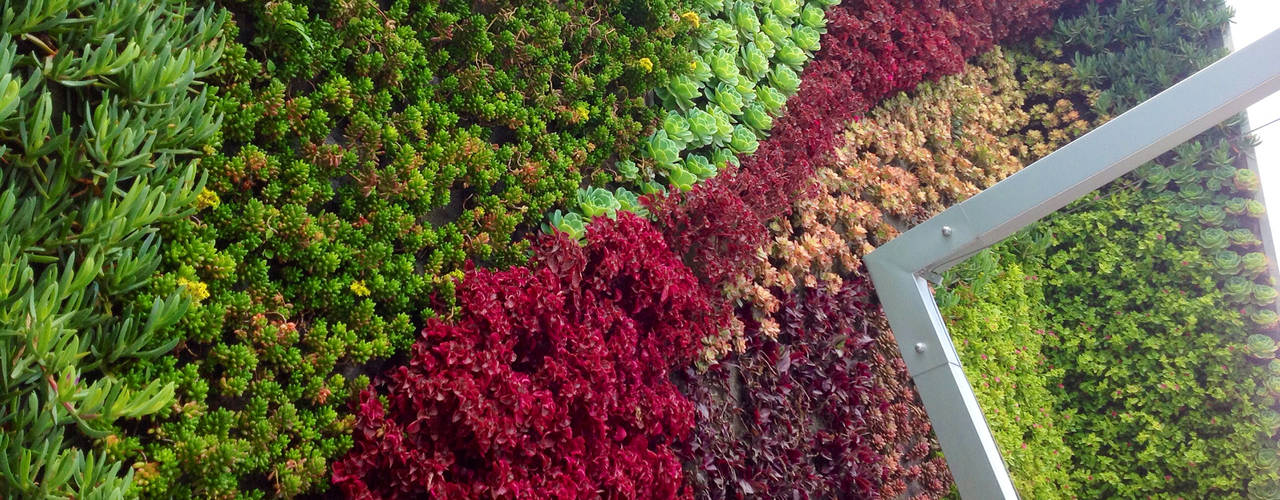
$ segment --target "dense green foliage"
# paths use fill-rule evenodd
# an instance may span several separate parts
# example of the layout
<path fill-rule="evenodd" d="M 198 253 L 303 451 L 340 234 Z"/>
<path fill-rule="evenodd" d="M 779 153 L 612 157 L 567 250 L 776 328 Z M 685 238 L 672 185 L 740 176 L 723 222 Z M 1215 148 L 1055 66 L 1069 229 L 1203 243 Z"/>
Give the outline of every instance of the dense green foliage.
<path fill-rule="evenodd" d="M 993 336 L 964 321 L 968 310 L 1019 311 L 1027 292 L 1000 288 L 999 283 L 1022 272 L 1039 278 L 1029 282 L 1044 298 L 1046 317 L 1033 327 L 1045 333 L 1025 348 L 1045 360 L 1045 386 L 1053 395 L 1052 422 L 1065 429 L 1064 452 L 1069 452 L 1070 485 L 1059 495 L 1092 498 L 1160 496 L 1273 498 L 1277 493 L 1276 394 L 1267 388 L 1269 364 L 1275 355 L 1262 344 L 1275 341 L 1275 284 L 1257 232 L 1262 210 L 1255 173 L 1245 168 L 1239 123 L 1231 119 L 1045 221 L 1032 234 L 1050 235 L 1042 248 L 1014 240 L 995 250 L 1000 267 L 974 263 L 952 275 L 979 302 L 952 306 L 960 323 L 953 324 L 969 374 L 978 377 L 1020 377 L 1012 368 L 984 366 L 981 355 L 1004 350 L 1000 343 L 1026 334 L 1015 326 Z M 1087 116 L 1104 117 L 1125 110 L 1221 56 L 1222 27 L 1230 15 L 1220 1 L 1126 0 L 1111 8 L 1090 4 L 1075 17 L 1061 21 L 1053 34 L 1028 49 L 1035 59 L 1070 63 L 1075 84 L 1055 87 L 1063 98 L 1031 114 L 1058 112 L 1083 105 Z M 990 416 L 1009 411 L 995 385 L 975 387 Z M 1059 142 L 1084 131 L 1055 118 L 1042 121 L 1050 131 L 1040 139 Z"/>
<path fill-rule="evenodd" d="M 661 2 L 572 2 L 554 5 L 505 2 L 473 7 L 470 2 L 369 1 L 229 3 L 234 20 L 223 27 L 232 44 L 214 81 L 220 87 L 215 103 L 227 119 L 206 163 L 210 177 L 197 216 L 166 225 L 165 280 L 201 290 L 198 301 L 173 331 L 178 355 L 135 368 L 129 379 L 140 385 L 155 380 L 176 385 L 178 401 L 152 427 L 139 429 L 112 450 L 137 462 L 148 495 L 168 497 L 291 496 L 326 487 L 330 459 L 350 448 L 352 419 L 346 403 L 368 380 L 360 373 L 409 346 L 425 319 L 453 314 L 454 282 L 467 258 L 498 267 L 523 262 L 527 242 L 516 242 L 553 207 L 574 199 L 583 177 L 606 167 L 614 155 L 628 155 L 656 122 L 657 112 L 644 98 L 667 79 L 670 67 L 689 66 L 687 24 L 669 14 L 678 6 Z"/>
<path fill-rule="evenodd" d="M 20 498 L 285 498 L 326 492 L 331 480 L 352 496 L 699 496 L 942 496 L 952 484 L 928 422 L 861 268 L 859 256 L 907 227 L 988 186 L 1222 55 L 1223 0 L 1012 1 L 838 0 L 301 1 L 37 0 L 0 4 L 0 439 L 0 496 Z M 1018 237 L 955 268 L 937 295 L 1020 490 L 1034 498 L 1280 497 L 1280 294 L 1258 232 L 1263 209 L 1238 122 L 1210 131 Z M 1078 3 L 1050 36 L 963 62 L 1001 39 L 1046 27 L 1051 11 Z M 540 228 L 568 234 L 544 237 L 531 263 L 529 234 Z M 889 94 L 953 72 L 958 74 L 898 96 Z"/>
<path fill-rule="evenodd" d="M 936 291 L 936 299 L 957 341 L 956 347 L 965 363 L 965 369 L 977 391 L 981 405 L 989 410 L 986 417 L 1020 493 L 1030 498 L 1051 498 L 1070 491 L 1071 450 L 1064 445 L 1064 429 L 1069 428 L 1075 410 L 1058 411 L 1050 387 L 1062 387 L 1063 370 L 1048 362 L 1042 347 L 1058 333 L 1044 330 L 1046 311 L 1038 276 L 1024 274 L 1017 263 L 1000 266 L 1000 255 L 994 252 L 983 252 L 966 261 L 954 274 L 972 277 L 972 281 Z"/>
<path fill-rule="evenodd" d="M 189 214 L 205 178 L 196 169 L 196 151 L 216 133 L 220 122 L 199 80 L 215 68 L 223 46 L 216 38 L 225 15 L 209 9 L 194 10 L 180 0 L 123 2 L 55 1 L 5 5 L 0 17 L 0 238 L 0 447 L 0 495 L 10 498 L 123 498 L 130 490 L 135 472 L 113 456 L 89 450 L 95 443 L 109 448 L 129 420 L 152 414 L 172 403 L 175 383 L 161 379 L 125 384 L 119 378 L 134 361 L 162 357 L 178 341 L 167 334 L 188 308 L 192 291 L 151 281 L 162 260 L 156 226 Z"/>

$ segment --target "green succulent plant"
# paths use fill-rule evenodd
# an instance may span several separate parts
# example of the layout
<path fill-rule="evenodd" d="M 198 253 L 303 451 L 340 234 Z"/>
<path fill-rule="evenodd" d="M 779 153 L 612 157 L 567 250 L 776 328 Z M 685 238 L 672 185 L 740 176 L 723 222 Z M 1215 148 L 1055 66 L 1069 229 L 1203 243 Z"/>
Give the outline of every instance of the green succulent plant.
<path fill-rule="evenodd" d="M 1197 242 L 1204 249 L 1217 251 L 1227 248 L 1230 244 L 1230 240 L 1227 232 L 1221 228 L 1217 227 L 1210 227 L 1201 230 L 1198 235 Z"/>
<path fill-rule="evenodd" d="M 1253 304 L 1259 306 L 1266 306 L 1275 303 L 1277 296 L 1280 296 L 1280 292 L 1274 287 L 1267 285 L 1255 284 L 1252 292 Z"/>
<path fill-rule="evenodd" d="M 1271 359 L 1275 357 L 1278 347 L 1277 342 L 1269 336 L 1261 334 L 1252 334 L 1246 339 L 1245 349 L 1248 354 L 1253 357 L 1263 359 Z"/>
<path fill-rule="evenodd" d="M 648 156 L 654 160 L 654 162 L 661 166 L 670 166 L 675 164 L 679 159 L 679 154 L 682 149 L 677 142 L 669 138 L 665 130 L 661 130 L 647 140 L 646 149 Z"/>
<path fill-rule="evenodd" d="M 1242 259 L 1242 266 L 1245 273 L 1250 276 L 1255 276 L 1265 271 L 1268 267 L 1270 262 L 1267 256 L 1261 252 L 1251 252 L 1244 255 Z"/>
<path fill-rule="evenodd" d="M 163 358 L 180 341 L 173 330 L 198 298 L 199 282 L 177 283 L 158 274 L 163 256 L 174 250 L 158 232 L 162 226 L 194 213 L 207 178 L 197 169 L 199 153 L 218 133 L 222 117 L 210 102 L 203 79 L 215 71 L 225 48 L 218 29 L 228 18 L 226 12 L 175 0 L 140 0 L 136 2 L 95 2 L 53 0 L 5 4 L 0 19 L 0 152 L 5 166 L 0 171 L 0 373 L 0 424 L 0 492 L 11 498 L 122 498 L 133 495 L 139 479 L 119 450 L 95 449 L 95 443 L 124 442 L 123 431 L 169 409 L 174 401 L 175 383 L 153 378 L 137 384 L 123 378 L 135 366 Z"/>
<path fill-rule="evenodd" d="M 1256 326 L 1263 328 L 1271 328 L 1280 323 L 1280 314 L 1277 314 L 1273 309 L 1267 308 L 1254 309 L 1255 310 L 1249 314 L 1249 318 Z"/>
<path fill-rule="evenodd" d="M 1220 274 L 1229 275 L 1233 275 L 1237 273 L 1241 266 L 1241 256 L 1236 252 L 1229 250 L 1222 250 L 1215 253 L 1212 261 L 1214 270 Z"/>
<path fill-rule="evenodd" d="M 1201 206 L 1199 210 L 1199 219 L 1204 225 L 1219 226 L 1225 222 L 1227 214 L 1220 205 L 1209 204 Z"/>
<path fill-rule="evenodd" d="M 582 216 L 575 212 L 562 213 L 559 209 L 549 215 L 549 221 L 548 225 L 544 225 L 543 230 L 546 232 L 558 231 L 564 233 L 576 241 L 582 241 L 586 234 L 586 222 Z"/>
<path fill-rule="evenodd" d="M 1243 168 L 1237 169 L 1233 177 L 1234 187 L 1241 192 L 1249 193 L 1256 192 L 1260 187 L 1260 181 L 1256 172 L 1252 170 Z"/>
<path fill-rule="evenodd" d="M 769 75 L 769 80 L 774 86 L 778 90 L 786 96 L 793 96 L 798 89 L 800 84 L 800 79 L 796 72 L 789 67 L 785 66 L 777 66 Z"/>
<path fill-rule="evenodd" d="M 644 217 L 649 216 L 649 210 L 640 200 L 638 195 L 624 188 L 620 187 L 614 191 L 613 195 L 619 204 L 619 210 L 628 211 Z"/>
<path fill-rule="evenodd" d="M 662 123 L 662 130 L 666 133 L 667 137 L 681 147 L 684 147 L 694 140 L 694 135 L 690 130 L 690 125 L 687 119 L 678 112 L 673 110 L 668 112 Z"/>
<path fill-rule="evenodd" d="M 729 146 L 734 152 L 742 154 L 750 154 L 755 152 L 758 148 L 759 144 L 755 132 L 749 128 L 741 125 L 738 125 L 733 128 L 732 137 Z"/>
<path fill-rule="evenodd" d="M 579 189 L 577 195 L 577 201 L 579 210 L 588 218 L 600 216 L 615 217 L 617 210 L 622 208 L 619 202 L 610 191 L 602 188 L 594 187 L 590 187 L 585 189 Z"/>

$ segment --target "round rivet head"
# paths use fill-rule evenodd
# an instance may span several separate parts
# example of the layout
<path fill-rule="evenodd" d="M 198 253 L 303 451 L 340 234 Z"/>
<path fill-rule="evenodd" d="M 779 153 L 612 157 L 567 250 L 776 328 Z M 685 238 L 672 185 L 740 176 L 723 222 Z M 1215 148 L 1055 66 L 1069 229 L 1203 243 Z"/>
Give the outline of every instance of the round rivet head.
<path fill-rule="evenodd" d="M 953 231 L 951 227 L 949 226 L 943 226 L 941 229 L 941 234 L 945 237 L 949 237 L 952 235 Z"/>
<path fill-rule="evenodd" d="M 923 353 L 925 352 L 927 347 L 925 343 L 917 343 L 914 345 L 914 349 L 916 353 Z"/>

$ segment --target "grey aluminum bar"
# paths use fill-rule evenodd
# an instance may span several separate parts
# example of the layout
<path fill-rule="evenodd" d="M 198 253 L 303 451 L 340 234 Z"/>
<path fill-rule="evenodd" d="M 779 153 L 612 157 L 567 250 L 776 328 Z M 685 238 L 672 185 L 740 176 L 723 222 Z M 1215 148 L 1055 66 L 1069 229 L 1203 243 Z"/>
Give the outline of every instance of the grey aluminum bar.
<path fill-rule="evenodd" d="M 867 255 L 865 261 L 907 366 L 913 377 L 962 497 L 973 499 L 1017 498 L 1016 492 L 960 362 L 928 285 L 922 276 L 942 270 L 1001 240 L 1237 113 L 1280 88 L 1280 29 L 1197 73 L 986 190 L 915 227 Z"/>

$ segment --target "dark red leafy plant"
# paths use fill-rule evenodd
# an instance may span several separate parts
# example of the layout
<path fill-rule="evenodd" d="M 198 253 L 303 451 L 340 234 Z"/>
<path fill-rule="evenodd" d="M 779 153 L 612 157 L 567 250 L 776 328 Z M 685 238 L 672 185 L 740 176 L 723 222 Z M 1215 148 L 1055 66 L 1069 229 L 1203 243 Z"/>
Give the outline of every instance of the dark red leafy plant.
<path fill-rule="evenodd" d="M 393 369 L 360 396 L 354 449 L 333 468 L 333 480 L 349 497 L 368 498 L 666 498 L 690 496 L 672 444 L 688 437 L 693 425 L 693 406 L 669 381 L 669 368 L 688 366 L 700 340 L 717 324 L 696 280 L 648 222 L 623 212 L 616 221 L 601 218 L 590 226 L 585 248 L 560 235 L 543 237 L 536 246 L 534 265 L 501 271 L 471 270 L 458 285 L 459 315 L 453 323 L 433 322 L 420 335 L 408 365 Z"/>
<path fill-rule="evenodd" d="M 748 350 L 730 357 L 706 372 L 686 371 L 691 394 L 699 413 L 699 425 L 684 452 L 690 476 L 700 498 L 877 498 L 883 461 L 871 439 L 868 415 L 886 403 L 882 390 L 875 385 L 872 345 L 880 333 L 873 319 L 879 308 L 869 299 L 867 282 L 848 280 L 843 288 L 834 292 L 822 288 L 798 290 L 784 301 L 779 333 L 772 338 L 753 325 L 747 329 Z"/>

